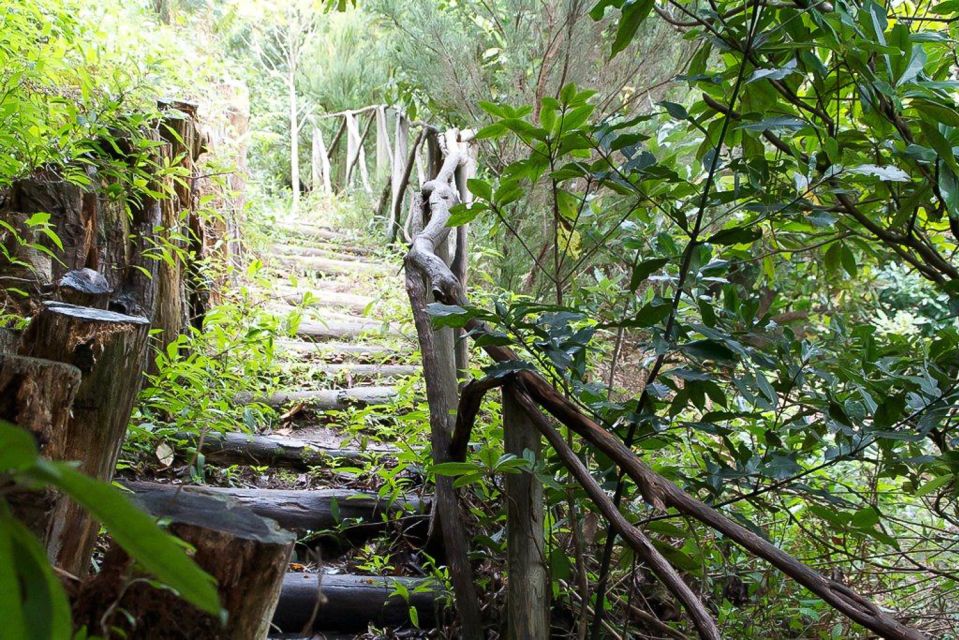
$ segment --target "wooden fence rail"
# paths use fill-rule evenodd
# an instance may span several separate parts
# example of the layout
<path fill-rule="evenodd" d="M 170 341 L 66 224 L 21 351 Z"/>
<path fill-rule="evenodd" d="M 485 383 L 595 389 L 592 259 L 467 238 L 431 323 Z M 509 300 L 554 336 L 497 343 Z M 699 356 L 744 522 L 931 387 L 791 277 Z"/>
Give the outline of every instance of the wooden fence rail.
<path fill-rule="evenodd" d="M 408 188 L 414 169 L 420 185 L 434 176 L 439 167 L 428 173 L 425 167 L 437 158 L 442 162 L 440 153 L 450 132 L 442 132 L 433 125 L 408 118 L 402 110 L 386 105 L 371 105 L 360 109 L 309 116 L 306 123 L 310 130 L 311 147 L 310 158 L 310 189 L 324 193 L 362 191 L 370 197 L 376 196 L 375 214 L 384 219 L 384 231 L 390 243 L 395 242 L 402 228 L 403 211 L 410 207 L 406 199 Z M 462 194 L 466 197 L 467 167 L 457 171 L 457 183 Z M 332 135 L 327 146 L 325 132 Z M 444 142 L 429 143 L 444 137 Z M 341 143 L 345 138 L 345 149 L 341 149 Z M 366 151 L 372 144 L 372 154 Z M 415 135 L 411 144 L 411 134 Z"/>

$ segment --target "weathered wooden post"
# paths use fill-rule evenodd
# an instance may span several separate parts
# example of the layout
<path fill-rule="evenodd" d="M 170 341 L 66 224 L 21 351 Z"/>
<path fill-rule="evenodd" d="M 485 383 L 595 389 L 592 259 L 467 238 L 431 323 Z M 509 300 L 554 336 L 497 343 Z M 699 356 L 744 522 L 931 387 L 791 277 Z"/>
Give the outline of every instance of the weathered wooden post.
<path fill-rule="evenodd" d="M 546 563 L 544 529 L 544 504 L 542 484 L 530 473 L 507 474 L 505 481 L 505 499 L 507 507 L 507 562 L 508 578 L 507 601 L 507 639 L 512 640 L 547 640 L 549 636 L 549 577 Z M 529 451 L 538 459 L 541 451 L 541 438 L 522 406 L 518 404 L 513 389 L 508 385 L 503 387 L 502 395 L 504 440 L 505 451 L 522 458 L 525 451 Z"/>
<path fill-rule="evenodd" d="M 143 318 L 57 302 L 47 302 L 31 323 L 21 341 L 20 352 L 24 355 L 71 364 L 80 370 L 82 375 L 63 443 L 58 456 L 61 460 L 80 460 L 80 470 L 96 478 L 111 481 L 144 369 L 149 322 Z M 56 515 L 54 528 L 48 534 L 48 551 L 60 567 L 78 576 L 86 572 L 98 529 L 97 523 L 79 506 L 69 502 L 63 512 Z"/>
<path fill-rule="evenodd" d="M 311 185 L 312 189 L 317 190 L 322 187 L 323 193 L 328 194 L 332 192 L 329 157 L 327 149 L 324 143 L 321 129 L 315 119 L 311 119 L 312 133 L 311 166 L 312 174 Z"/>

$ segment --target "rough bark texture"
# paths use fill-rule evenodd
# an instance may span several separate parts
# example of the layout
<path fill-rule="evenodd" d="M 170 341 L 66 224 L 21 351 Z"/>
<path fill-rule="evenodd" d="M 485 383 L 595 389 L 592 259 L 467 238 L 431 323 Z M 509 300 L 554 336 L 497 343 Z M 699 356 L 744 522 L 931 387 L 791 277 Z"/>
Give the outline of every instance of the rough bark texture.
<path fill-rule="evenodd" d="M 81 378 L 81 372 L 70 364 L 0 353 L 0 419 L 13 423 L 29 431 L 34 437 L 42 454 L 50 459 L 63 460 L 68 446 L 70 412 Z M 18 492 L 8 496 L 15 515 L 45 541 L 54 518 L 65 506 L 52 489 L 41 492 L 30 491 Z"/>
<path fill-rule="evenodd" d="M 507 637 L 513 640 L 544 640 L 549 637 L 549 598 L 544 529 L 544 510 L 543 487 L 530 473 L 508 474 L 505 479 L 505 496 L 507 512 L 507 567 L 508 571 L 507 612 Z M 521 458 L 528 452 L 538 459 L 541 447 L 540 437 L 523 408 L 519 405 L 511 388 L 503 387 L 503 419 L 505 452 Z"/>
<path fill-rule="evenodd" d="M 295 541 L 293 533 L 281 530 L 274 521 L 256 515 L 231 501 L 196 492 L 139 491 L 132 498 L 140 507 L 155 516 L 170 522 L 169 531 L 195 548 L 194 561 L 216 579 L 222 605 L 228 614 L 225 627 L 214 617 L 197 610 L 167 590 L 157 589 L 142 581 L 131 583 L 132 561 L 115 545 L 108 553 L 100 573 L 82 586 L 75 605 L 77 622 L 88 624 L 90 629 L 102 632 L 101 621 L 117 626 L 131 637 L 146 640 L 158 639 L 223 640 L 266 640 Z M 128 615 L 117 614 L 119 607 Z"/>
<path fill-rule="evenodd" d="M 261 489 L 245 489 L 161 484 L 145 482 L 124 482 L 126 486 L 138 494 L 165 495 L 172 496 L 184 494 L 214 496 L 231 499 L 260 516 L 274 520 L 283 528 L 300 532 L 333 529 L 345 522 L 361 522 L 379 526 L 387 516 L 408 513 L 412 515 L 421 513 L 429 504 L 414 497 L 390 502 L 375 495 L 350 490 L 330 489 L 305 491 Z"/>
<path fill-rule="evenodd" d="M 80 471 L 102 480 L 111 480 L 135 399 L 141 382 L 149 324 L 146 319 L 49 301 L 32 321 L 21 342 L 21 354 L 75 365 L 82 373 L 60 459 L 80 461 Z M 71 503 L 66 515 L 58 518 L 49 537 L 49 550 L 63 569 L 78 575 L 86 571 L 98 526 L 82 509 Z"/>
<path fill-rule="evenodd" d="M 329 575 L 301 573 L 288 573 L 285 577 L 279 603 L 273 621 L 275 626 L 283 633 L 313 635 L 309 632 L 331 629 L 338 631 L 365 631 L 370 624 L 380 627 L 411 626 L 409 608 L 416 608 L 420 628 L 430 628 L 436 625 L 442 611 L 442 587 L 428 580 L 403 578 L 349 575 Z M 409 602 L 394 593 L 397 584 L 403 585 L 410 594 Z"/>

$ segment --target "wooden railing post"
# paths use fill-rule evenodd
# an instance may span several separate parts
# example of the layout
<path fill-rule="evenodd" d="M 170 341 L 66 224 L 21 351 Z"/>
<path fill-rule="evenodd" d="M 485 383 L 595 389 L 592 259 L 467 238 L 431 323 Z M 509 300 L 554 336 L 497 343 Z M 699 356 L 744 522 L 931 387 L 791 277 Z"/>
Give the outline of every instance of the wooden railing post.
<path fill-rule="evenodd" d="M 545 554 L 543 486 L 532 473 L 507 474 L 505 481 L 505 497 L 507 508 L 507 562 L 508 578 L 507 601 L 507 639 L 512 640 L 546 640 L 549 636 L 549 580 Z M 527 450 L 539 458 L 541 446 L 541 437 L 522 406 L 518 404 L 514 390 L 508 385 L 503 387 L 503 422 L 505 451 L 521 458 Z"/>

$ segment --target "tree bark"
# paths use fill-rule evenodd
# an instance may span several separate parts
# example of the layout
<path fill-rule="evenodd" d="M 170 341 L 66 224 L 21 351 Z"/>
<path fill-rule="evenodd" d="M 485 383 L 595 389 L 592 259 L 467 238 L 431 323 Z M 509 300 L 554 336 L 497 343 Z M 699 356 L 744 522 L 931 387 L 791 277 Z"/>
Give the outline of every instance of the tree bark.
<path fill-rule="evenodd" d="M 295 541 L 295 535 L 279 528 L 274 521 L 258 516 L 228 500 L 187 490 L 179 493 L 143 490 L 133 496 L 134 502 L 151 514 L 170 523 L 169 531 L 195 548 L 194 561 L 216 579 L 222 604 L 228 615 L 224 626 L 213 616 L 197 610 L 167 590 L 155 588 L 144 581 L 129 582 L 129 574 L 134 571 L 133 562 L 116 544 L 110 549 L 100 572 L 81 587 L 75 606 L 77 623 L 85 622 L 91 630 L 102 632 L 101 623 L 117 626 L 130 636 L 145 640 L 161 639 L 220 640 L 266 640 Z M 121 608 L 126 615 L 116 615 Z"/>
<path fill-rule="evenodd" d="M 529 472 L 507 474 L 504 481 L 507 513 L 507 561 L 508 579 L 507 602 L 507 638 L 514 640 L 546 640 L 549 636 L 549 581 L 546 559 L 544 527 L 544 501 L 542 484 Z M 540 457 L 541 437 L 522 407 L 518 403 L 513 390 L 508 386 L 503 388 L 503 422 L 505 451 L 523 459 L 525 451 L 531 452 L 536 460 Z"/>
<path fill-rule="evenodd" d="M 82 378 L 77 392 L 61 459 L 79 461 L 81 471 L 101 480 L 111 480 L 144 369 L 146 344 L 149 325 L 147 319 L 49 301 L 31 323 L 20 344 L 21 354 L 72 364 L 81 371 Z M 86 572 L 99 525 L 83 510 L 71 502 L 64 517 L 58 518 L 49 536 L 49 550 L 59 566 L 69 572 L 80 576 Z"/>
<path fill-rule="evenodd" d="M 0 353 L 0 419 L 16 424 L 33 435 L 42 455 L 52 460 L 64 460 L 68 445 L 71 409 L 81 378 L 81 372 L 71 364 L 14 355 L 9 353 Z M 45 542 L 54 519 L 58 514 L 63 517 L 64 502 L 51 489 L 39 493 L 34 491 L 15 492 L 8 496 L 15 515 Z"/>

